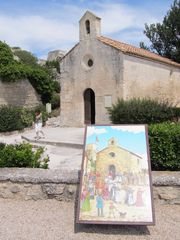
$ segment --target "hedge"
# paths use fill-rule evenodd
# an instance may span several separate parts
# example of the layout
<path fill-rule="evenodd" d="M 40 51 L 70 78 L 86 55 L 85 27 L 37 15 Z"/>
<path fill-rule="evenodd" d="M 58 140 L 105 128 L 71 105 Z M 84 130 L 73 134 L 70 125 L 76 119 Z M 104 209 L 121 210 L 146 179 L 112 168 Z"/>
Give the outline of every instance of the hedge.
<path fill-rule="evenodd" d="M 152 169 L 155 170 L 168 170 L 179 171 L 180 169 L 180 125 L 178 122 L 177 124 L 171 123 L 164 123 L 160 124 L 154 124 L 149 126 L 148 135 L 149 133 L 149 138 L 150 150 Z"/>
<path fill-rule="evenodd" d="M 17 167 L 21 168 L 25 167 L 36 168 L 43 168 L 47 169 L 48 168 L 49 156 L 43 157 L 44 152 L 44 148 L 41 147 L 39 148 L 35 151 L 33 151 L 32 145 L 25 143 L 21 144 L 13 145 L 12 144 L 8 145 L 1 143 L 0 144 L 0 167 Z"/>
<path fill-rule="evenodd" d="M 144 123 L 148 124 L 165 122 L 165 121 L 177 119 L 179 116 L 180 118 L 180 112 L 179 108 L 171 107 L 171 105 L 167 102 L 158 102 L 154 100 L 148 99 L 134 99 L 128 100 L 118 99 L 117 103 L 112 106 L 112 108 L 109 108 L 108 111 L 110 115 L 110 120 L 115 124 L 129 124 L 139 124 Z"/>
<path fill-rule="evenodd" d="M 45 106 L 41 105 L 43 106 L 39 106 L 32 110 L 25 108 L 21 107 L 9 106 L 1 106 L 0 109 L 0 132 L 5 132 L 17 130 L 21 130 L 27 127 L 33 126 L 32 125 L 35 120 L 35 111 L 39 110 L 42 112 L 43 126 L 48 118 L 48 115 L 46 111 Z"/>
<path fill-rule="evenodd" d="M 33 121 L 33 114 L 31 111 L 24 108 L 11 106 L 1 106 L 0 109 L 0 132 L 5 132 L 9 131 L 20 130 L 24 129 L 24 128 L 32 125 Z"/>

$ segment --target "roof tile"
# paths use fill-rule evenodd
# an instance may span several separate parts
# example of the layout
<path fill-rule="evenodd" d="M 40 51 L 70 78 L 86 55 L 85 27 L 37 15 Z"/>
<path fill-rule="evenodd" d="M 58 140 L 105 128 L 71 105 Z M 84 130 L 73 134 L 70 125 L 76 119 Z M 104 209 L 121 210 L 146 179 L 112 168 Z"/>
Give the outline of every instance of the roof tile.
<path fill-rule="evenodd" d="M 133 46 L 129 44 L 123 43 L 109 38 L 102 36 L 101 36 L 97 38 L 97 39 L 105 44 L 106 44 L 120 50 L 121 51 L 125 53 L 134 55 L 144 57 L 149 59 L 154 60 L 161 62 L 178 67 L 180 67 L 180 64 L 173 61 L 167 58 L 161 56 L 157 54 L 151 52 L 147 50 Z"/>

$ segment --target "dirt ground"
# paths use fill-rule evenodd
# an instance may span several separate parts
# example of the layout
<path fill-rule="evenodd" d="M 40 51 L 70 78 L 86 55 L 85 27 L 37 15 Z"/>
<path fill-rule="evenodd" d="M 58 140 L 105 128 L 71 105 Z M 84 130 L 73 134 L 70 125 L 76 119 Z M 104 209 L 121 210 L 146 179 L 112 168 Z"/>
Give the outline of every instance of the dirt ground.
<path fill-rule="evenodd" d="M 156 226 L 139 226 L 95 225 L 85 225 L 75 224 L 75 206 L 74 202 L 59 202 L 54 200 L 25 201 L 0 199 L 0 240 L 82 240 L 91 240 L 89 239 L 98 240 L 104 239 L 113 240 L 144 240 L 148 239 L 161 240 L 180 240 L 180 206 L 176 205 L 161 205 L 157 202 L 155 202 L 155 210 Z"/>

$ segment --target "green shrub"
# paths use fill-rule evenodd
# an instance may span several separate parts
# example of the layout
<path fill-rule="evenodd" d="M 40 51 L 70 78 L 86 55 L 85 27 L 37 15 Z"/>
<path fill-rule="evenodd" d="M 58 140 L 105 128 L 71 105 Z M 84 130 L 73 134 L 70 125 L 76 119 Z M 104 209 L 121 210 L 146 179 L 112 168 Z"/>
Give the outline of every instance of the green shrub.
<path fill-rule="evenodd" d="M 17 55 L 20 54 L 20 58 L 21 62 L 14 60 L 13 55 L 13 54 L 10 47 L 6 44 L 0 41 L 0 77 L 2 81 L 7 82 L 14 82 L 19 80 L 28 79 L 34 88 L 41 97 L 43 103 L 46 103 L 51 101 L 52 94 L 57 91 L 59 91 L 60 87 L 58 85 L 53 79 L 51 75 L 50 70 L 40 66 L 37 63 L 37 59 L 30 53 L 26 51 L 20 50 L 20 49 L 15 51 Z"/>
<path fill-rule="evenodd" d="M 60 106 L 60 95 L 58 94 L 53 94 L 52 97 L 51 102 L 51 106 L 53 110 L 59 108 Z"/>
<path fill-rule="evenodd" d="M 60 93 L 61 88 L 60 87 L 60 83 L 57 81 L 53 81 L 53 88 L 56 93 Z"/>
<path fill-rule="evenodd" d="M 17 130 L 22 130 L 24 127 L 24 125 L 21 119 L 21 109 L 17 107 L 6 106 L 2 106 L 1 108 L 0 106 L 0 132 L 3 132 Z"/>
<path fill-rule="evenodd" d="M 54 60 L 52 61 L 46 61 L 45 67 L 51 71 L 51 69 L 55 68 L 59 74 L 60 72 L 60 62 L 58 60 Z"/>
<path fill-rule="evenodd" d="M 110 120 L 115 124 L 120 123 L 118 124 L 130 123 L 128 124 L 135 123 L 148 123 L 146 124 L 154 123 L 158 123 L 166 121 L 171 120 L 178 115 L 180 116 L 180 113 L 169 105 L 168 102 L 158 102 L 154 100 L 146 99 L 133 99 L 125 101 L 126 100 L 118 99 L 117 103 L 112 106 L 112 108 L 108 109 L 108 111 L 110 115 Z"/>
<path fill-rule="evenodd" d="M 0 132 L 5 132 L 17 130 L 21 130 L 25 128 L 25 127 L 29 127 L 32 126 L 32 125 L 35 120 L 35 113 L 38 109 L 42 114 L 43 125 L 45 125 L 46 122 L 48 118 L 48 114 L 44 105 L 41 105 L 32 110 L 20 107 L 10 106 L 1 106 L 0 109 Z"/>
<path fill-rule="evenodd" d="M 0 67 L 0 75 L 2 79 L 3 82 L 14 82 L 18 80 L 26 79 L 28 77 L 29 73 L 29 68 L 26 66 L 17 62 L 13 62 L 13 63 L 3 66 Z"/>
<path fill-rule="evenodd" d="M 0 67 L 4 65 L 11 64 L 9 63 L 13 62 L 13 54 L 10 47 L 5 43 L 1 41 L 0 42 Z"/>
<path fill-rule="evenodd" d="M 33 151 L 32 147 L 30 144 L 24 143 L 22 144 L 14 145 L 10 145 L 0 144 L 0 167 L 16 167 L 23 168 L 21 167 L 40 168 L 48 168 L 48 164 L 49 158 L 47 157 L 43 157 L 44 150 L 43 148 L 39 148 L 35 151 Z"/>
<path fill-rule="evenodd" d="M 163 123 L 159 124 L 154 124 L 149 126 L 149 135 L 150 151 L 152 167 L 153 170 L 176 170 L 176 171 L 180 170 L 180 124 L 168 123 Z"/>
<path fill-rule="evenodd" d="M 19 58 L 20 62 L 33 67 L 36 66 L 37 66 L 38 58 L 37 60 L 37 56 L 36 58 L 32 53 L 25 50 L 23 50 L 19 48 L 13 48 L 13 51 L 15 55 Z"/>
<path fill-rule="evenodd" d="M 33 110 L 25 109 L 27 108 L 22 108 L 21 111 L 21 120 L 23 124 L 24 127 L 27 127 L 32 126 L 32 125 L 34 121 L 33 112 Z"/>
<path fill-rule="evenodd" d="M 5 132 L 17 130 L 21 130 L 25 128 L 26 127 L 32 126 L 34 119 L 33 114 L 34 116 L 34 114 L 33 110 L 26 109 L 26 108 L 11 106 L 1 106 L 0 109 L 0 132 Z"/>

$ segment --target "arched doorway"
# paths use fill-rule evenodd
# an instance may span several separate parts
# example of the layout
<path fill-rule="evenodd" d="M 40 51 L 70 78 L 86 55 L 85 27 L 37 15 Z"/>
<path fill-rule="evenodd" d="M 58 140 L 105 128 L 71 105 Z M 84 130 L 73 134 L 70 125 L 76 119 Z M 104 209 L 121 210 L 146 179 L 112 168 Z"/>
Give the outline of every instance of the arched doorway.
<path fill-rule="evenodd" d="M 95 94 L 93 90 L 89 88 L 84 91 L 84 110 L 85 124 L 95 124 Z"/>

